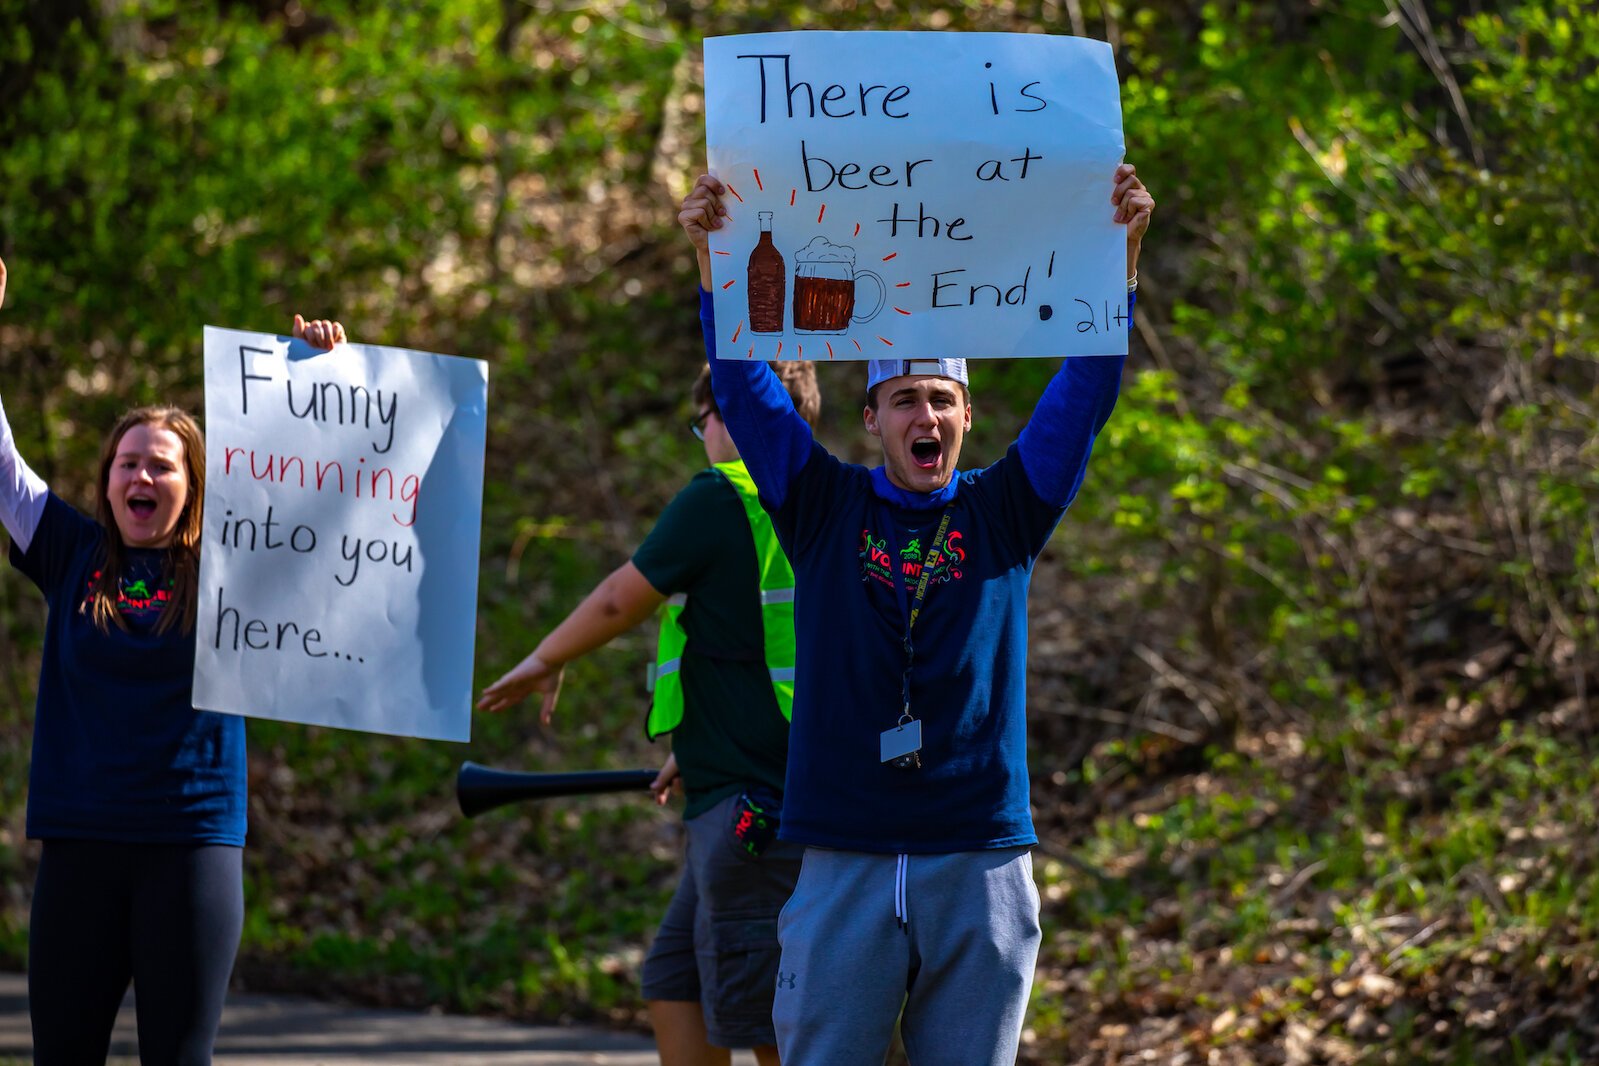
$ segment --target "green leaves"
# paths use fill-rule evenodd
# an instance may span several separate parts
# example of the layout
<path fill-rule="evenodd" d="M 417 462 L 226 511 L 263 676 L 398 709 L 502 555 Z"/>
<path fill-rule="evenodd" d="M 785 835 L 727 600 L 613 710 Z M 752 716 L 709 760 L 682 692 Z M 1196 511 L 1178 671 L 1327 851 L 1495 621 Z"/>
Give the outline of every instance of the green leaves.
<path fill-rule="evenodd" d="M 1598 379 L 1599 11 L 1580 3 L 1319 3 L 817 4 L 374 2 L 46 5 L 0 0 L 0 251 L 13 271 L 0 333 L 0 387 L 25 454 L 68 498 L 85 499 L 101 428 L 127 403 L 160 398 L 199 403 L 201 323 L 284 330 L 293 312 L 341 316 L 355 338 L 483 357 L 493 362 L 478 676 L 497 677 L 626 554 L 702 454 L 680 426 L 701 353 L 690 260 L 671 211 L 703 154 L 697 49 L 702 35 L 794 27 L 1081 31 L 1116 42 L 1129 153 L 1161 204 L 1144 254 L 1134 357 L 1079 500 L 1035 574 L 1033 772 L 1040 825 L 1058 852 L 1044 878 L 1051 936 L 1035 1001 L 1040 1061 L 1132 1053 L 1108 1033 L 1128 1016 L 1169 1018 L 1239 1062 L 1279 1037 L 1332 1060 L 1357 996 L 1335 990 L 1363 967 L 1447 985 L 1469 951 L 1492 951 L 1507 984 L 1542 973 L 1516 953 L 1535 942 L 1557 968 L 1599 915 L 1592 856 L 1557 828 L 1590 821 L 1586 695 L 1599 665 Z M 520 812 L 465 826 L 450 813 L 447 781 L 459 751 L 266 725 L 252 727 L 256 793 L 247 956 L 342 972 L 476 1008 L 631 1016 L 636 948 L 671 888 L 671 822 L 636 803 Z M 638 738 L 644 633 L 570 671 L 558 736 L 517 715 L 479 721 L 472 757 L 512 765 L 645 764 L 665 754 Z M 32 588 L 0 575 L 0 728 L 9 742 L 0 869 L 22 878 L 19 816 L 40 612 Z M 1052 368 L 1029 360 L 986 370 L 972 452 L 993 457 L 1021 425 Z M 1391 1039 L 1400 1059 L 1436 1034 L 1468 1060 L 1509 1045 L 1396 1001 Z M 828 445 L 859 459 L 858 374 L 825 371 Z M 1552 825 L 1569 878 L 1516 865 L 1535 849 L 1502 827 Z M 1242 974 L 1260 1003 L 1230 999 L 1225 981 L 1173 993 L 1166 974 Z M 1457 816 L 1424 809 L 1433 780 L 1472 800 Z M 21 911 L 0 910 L 0 950 L 21 951 Z M 1080 851 L 1113 874 L 1087 877 L 1064 860 Z"/>

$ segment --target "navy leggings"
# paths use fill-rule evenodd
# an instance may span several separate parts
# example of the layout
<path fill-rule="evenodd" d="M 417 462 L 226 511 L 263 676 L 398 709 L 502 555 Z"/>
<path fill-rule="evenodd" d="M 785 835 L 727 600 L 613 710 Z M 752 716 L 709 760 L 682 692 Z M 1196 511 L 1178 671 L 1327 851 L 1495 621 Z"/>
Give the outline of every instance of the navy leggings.
<path fill-rule="evenodd" d="M 45 840 L 31 908 L 28 984 L 36 1066 L 77 1066 L 105 1061 L 117 1012 L 131 978 L 135 989 L 140 1057 L 144 1066 L 204 1066 L 209 1063 L 243 922 L 242 848 L 231 845 L 141 844 L 70 840 Z"/>

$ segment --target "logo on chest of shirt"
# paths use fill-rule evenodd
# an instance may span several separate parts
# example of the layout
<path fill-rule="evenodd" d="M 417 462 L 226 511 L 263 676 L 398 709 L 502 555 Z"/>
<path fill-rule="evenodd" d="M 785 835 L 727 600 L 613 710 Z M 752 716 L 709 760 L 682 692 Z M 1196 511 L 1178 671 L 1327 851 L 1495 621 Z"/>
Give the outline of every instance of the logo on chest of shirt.
<path fill-rule="evenodd" d="M 130 581 L 124 579 L 118 582 L 116 601 L 117 608 L 124 616 L 159 615 L 166 607 L 171 598 L 171 589 L 174 583 L 169 580 L 167 588 L 152 588 L 153 581 L 142 579 Z M 97 569 L 90 576 L 86 584 L 84 599 L 82 605 L 83 610 L 92 610 L 94 592 L 102 573 Z"/>
<path fill-rule="evenodd" d="M 890 588 L 894 587 L 893 573 L 896 568 L 909 588 L 920 580 L 924 563 L 930 567 L 929 587 L 962 579 L 964 575 L 963 564 L 967 558 L 968 550 L 963 532 L 957 529 L 948 529 L 943 540 L 929 556 L 925 537 L 914 537 L 899 550 L 896 557 L 889 550 L 886 536 L 874 537 L 870 527 L 861 531 L 858 553 L 862 582 L 876 581 Z"/>

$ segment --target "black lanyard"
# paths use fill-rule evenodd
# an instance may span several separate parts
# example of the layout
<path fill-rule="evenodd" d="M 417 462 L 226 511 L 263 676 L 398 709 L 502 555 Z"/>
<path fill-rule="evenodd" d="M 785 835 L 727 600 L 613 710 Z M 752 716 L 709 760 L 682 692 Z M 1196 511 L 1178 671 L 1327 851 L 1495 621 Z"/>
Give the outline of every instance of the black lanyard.
<path fill-rule="evenodd" d="M 922 608 L 929 585 L 934 560 L 941 555 L 941 546 L 950 521 L 954 504 L 952 499 L 944 510 L 933 538 L 922 560 L 918 582 L 907 614 L 903 642 L 905 665 L 902 677 L 902 716 L 909 715 L 910 699 L 910 682 L 914 659 L 913 630 Z M 903 610 L 905 594 L 901 570 L 897 563 L 897 551 L 896 561 L 891 563 L 896 593 Z M 892 515 L 889 530 L 893 528 Z"/>

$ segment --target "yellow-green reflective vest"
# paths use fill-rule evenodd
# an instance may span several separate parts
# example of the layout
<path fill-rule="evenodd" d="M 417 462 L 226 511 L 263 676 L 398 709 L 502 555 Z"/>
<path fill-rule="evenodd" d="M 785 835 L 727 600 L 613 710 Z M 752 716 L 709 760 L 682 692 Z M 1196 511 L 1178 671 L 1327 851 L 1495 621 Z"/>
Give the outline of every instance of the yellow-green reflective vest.
<path fill-rule="evenodd" d="M 743 505 L 752 533 L 757 558 L 765 661 L 780 711 L 786 720 L 791 718 L 794 681 L 795 643 L 793 620 L 794 574 L 776 536 L 771 520 L 759 503 L 755 485 L 742 461 L 714 464 L 713 469 L 733 487 Z M 648 682 L 653 696 L 646 726 L 650 740 L 676 729 L 684 718 L 684 698 L 680 667 L 688 637 L 679 619 L 688 597 L 681 594 L 670 597 L 663 609 L 656 662 L 651 668 Z"/>

